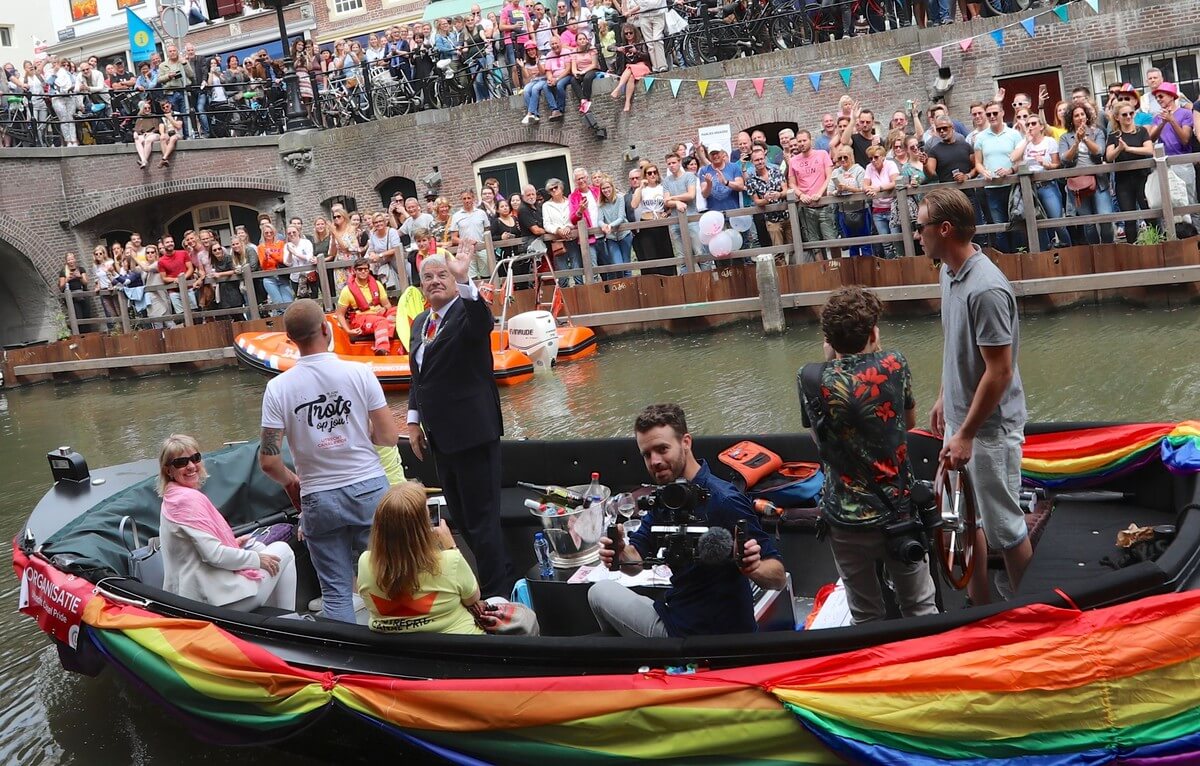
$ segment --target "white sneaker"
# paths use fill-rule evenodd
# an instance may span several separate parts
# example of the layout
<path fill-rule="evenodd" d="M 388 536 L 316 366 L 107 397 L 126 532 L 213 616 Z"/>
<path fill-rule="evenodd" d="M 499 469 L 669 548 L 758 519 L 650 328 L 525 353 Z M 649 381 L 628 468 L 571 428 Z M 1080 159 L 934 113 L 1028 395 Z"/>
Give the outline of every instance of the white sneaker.
<path fill-rule="evenodd" d="M 323 599 L 318 596 L 310 601 L 308 604 L 308 611 L 315 613 L 320 611 L 323 607 Z"/>
<path fill-rule="evenodd" d="M 521 119 L 521 124 L 526 126 L 530 125 L 533 118 L 533 114 L 526 114 L 524 118 Z"/>

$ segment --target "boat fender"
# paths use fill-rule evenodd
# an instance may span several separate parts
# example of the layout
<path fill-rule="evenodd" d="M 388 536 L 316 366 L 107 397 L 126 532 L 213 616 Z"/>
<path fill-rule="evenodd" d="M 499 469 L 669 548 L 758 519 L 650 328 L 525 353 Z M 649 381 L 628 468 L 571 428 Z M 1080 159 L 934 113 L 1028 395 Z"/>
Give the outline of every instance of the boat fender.
<path fill-rule="evenodd" d="M 783 467 L 783 462 L 780 456 L 753 442 L 746 440 L 738 443 L 722 451 L 718 457 L 721 462 L 731 468 L 741 476 L 748 491 L 760 481 Z"/>

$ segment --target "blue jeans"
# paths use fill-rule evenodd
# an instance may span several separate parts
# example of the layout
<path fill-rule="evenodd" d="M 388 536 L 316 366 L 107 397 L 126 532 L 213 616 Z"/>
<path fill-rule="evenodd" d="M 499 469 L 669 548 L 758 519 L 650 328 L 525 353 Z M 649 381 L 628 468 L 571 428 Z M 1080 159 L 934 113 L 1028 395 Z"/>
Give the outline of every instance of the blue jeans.
<path fill-rule="evenodd" d="M 889 223 L 890 211 L 878 212 L 872 209 L 871 217 L 873 222 L 876 234 L 881 235 L 901 233 L 898 228 L 893 229 Z M 893 259 L 897 256 L 895 243 L 877 244 L 873 246 L 875 256 L 887 259 Z"/>
<path fill-rule="evenodd" d="M 624 238 L 616 240 L 604 239 L 597 239 L 595 246 L 596 250 L 596 257 L 598 264 L 604 266 L 624 264 L 630 264 L 633 239 L 632 234 L 627 234 Z M 608 272 L 601 275 L 602 280 L 607 281 L 629 276 L 629 270 Z"/>
<path fill-rule="evenodd" d="M 490 92 L 488 78 L 492 76 L 492 71 L 495 64 L 494 56 L 489 53 L 472 64 L 474 73 L 473 77 L 473 81 L 475 96 L 477 101 L 487 100 L 490 96 Z"/>
<path fill-rule="evenodd" d="M 556 259 L 555 268 L 561 270 L 582 268 L 582 254 L 579 242 L 574 240 L 565 242 L 565 254 Z M 573 278 L 574 284 L 579 285 L 584 284 L 584 278 L 581 273 Z M 589 245 L 588 250 L 588 256 L 592 261 L 592 265 L 595 265 L 595 254 Z M 570 283 L 567 278 L 559 278 L 560 287 L 567 287 Z"/>
<path fill-rule="evenodd" d="M 172 291 L 168 293 L 172 307 L 172 313 L 179 314 L 183 312 L 181 294 L 177 291 Z M 189 304 L 189 307 L 193 310 L 197 309 L 198 307 L 194 291 L 189 289 L 187 292 Z"/>
<path fill-rule="evenodd" d="M 952 19 L 950 4 L 950 0 L 927 0 L 927 20 L 929 24 L 940 24 L 945 20 Z"/>
<path fill-rule="evenodd" d="M 570 75 L 566 75 L 558 80 L 553 88 L 557 99 L 558 109 L 561 110 L 565 108 L 567 90 L 575 81 L 574 77 Z"/>
<path fill-rule="evenodd" d="M 183 123 L 182 137 L 191 137 L 191 131 L 188 118 L 188 107 L 186 93 L 183 91 L 169 91 L 166 98 L 171 104 L 176 117 Z"/>
<path fill-rule="evenodd" d="M 545 78 L 537 78 L 524 86 L 523 95 L 527 112 L 535 116 L 540 116 L 538 108 L 539 97 L 545 92 L 548 105 L 553 109 L 553 96 L 551 96 L 548 84 Z"/>
<path fill-rule="evenodd" d="M 1055 182 L 1044 182 L 1036 185 L 1036 192 L 1046 212 L 1047 219 L 1061 218 L 1063 214 L 1063 200 L 1060 190 Z M 1072 243 L 1065 227 L 1057 227 L 1052 229 L 1039 229 L 1039 242 L 1043 250 L 1050 249 L 1050 234 L 1056 234 L 1061 245 L 1065 247 Z"/>
<path fill-rule="evenodd" d="M 999 223 L 1007 224 L 1009 220 L 1008 215 L 1008 202 L 1012 187 L 1006 185 L 998 188 L 988 188 L 984 189 L 989 222 L 995 224 Z M 998 232 L 993 235 L 994 246 L 1000 251 L 1006 253 L 1011 252 L 1008 232 Z"/>
<path fill-rule="evenodd" d="M 708 255 L 707 246 L 701 243 L 699 235 L 699 221 L 688 223 L 688 228 L 694 256 L 698 261 L 697 266 L 697 271 L 709 271 L 715 269 L 715 263 L 711 260 L 699 261 L 699 259 Z M 672 245 L 675 252 L 680 256 L 684 256 L 681 234 L 678 224 L 669 226 Z M 679 268 L 679 273 L 687 273 L 686 260 Z"/>
<path fill-rule="evenodd" d="M 842 236 L 848 238 L 867 236 L 870 234 L 866 208 L 861 208 L 857 210 L 843 211 L 839 209 L 836 213 L 836 221 Z M 856 245 L 848 248 L 850 257 L 866 256 L 873 254 L 870 246 Z"/>
<path fill-rule="evenodd" d="M 354 624 L 353 583 L 360 554 L 367 548 L 375 508 L 389 487 L 386 477 L 378 476 L 335 489 L 315 492 L 301 497 L 301 528 L 321 589 L 324 617 Z"/>
<path fill-rule="evenodd" d="M 1098 183 L 1095 193 L 1089 196 L 1079 198 L 1074 201 L 1075 214 L 1079 216 L 1107 214 L 1115 212 L 1112 198 L 1106 186 Z M 1112 243 L 1114 239 L 1113 223 L 1091 224 L 1082 226 L 1088 244 Z M 1100 177 L 1097 181 L 1106 181 L 1105 177 Z M 1068 190 L 1067 194 L 1074 194 Z"/>
<path fill-rule="evenodd" d="M 291 303 L 294 299 L 294 294 L 289 276 L 268 276 L 263 279 L 263 286 L 267 293 L 270 303 L 276 305 Z"/>
<path fill-rule="evenodd" d="M 197 111 L 200 128 L 202 133 L 208 135 L 210 127 L 208 116 L 206 112 L 209 104 L 209 95 L 207 91 L 201 91 L 198 96 L 197 101 Z"/>

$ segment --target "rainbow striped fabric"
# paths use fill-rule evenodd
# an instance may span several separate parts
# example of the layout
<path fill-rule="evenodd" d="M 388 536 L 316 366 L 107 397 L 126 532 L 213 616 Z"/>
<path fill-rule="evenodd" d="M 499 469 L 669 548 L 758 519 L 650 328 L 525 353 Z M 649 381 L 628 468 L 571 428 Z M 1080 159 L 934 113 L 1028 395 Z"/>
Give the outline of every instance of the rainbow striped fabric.
<path fill-rule="evenodd" d="M 1200 470 L 1200 421 L 1191 420 L 1175 424 L 1132 424 L 1028 435 L 1023 451 L 1022 472 L 1026 484 L 1056 489 L 1089 487 L 1129 472 L 1159 458 L 1169 470 L 1178 473 L 1194 473 Z"/>
<path fill-rule="evenodd" d="M 1200 593 L 1186 591 L 1085 613 L 1042 605 L 1020 608 L 938 635 L 815 659 L 672 676 L 660 669 L 629 675 L 437 680 L 409 680 L 366 675 L 340 675 L 300 668 L 207 622 L 168 618 L 96 597 L 85 610 L 86 634 L 117 667 L 209 739 L 267 742 L 287 736 L 332 707 L 341 708 L 453 763 L 575 764 L 638 761 L 782 764 L 1016 764 L 1042 766 L 1086 766 L 1111 763 L 1163 766 L 1200 762 Z"/>

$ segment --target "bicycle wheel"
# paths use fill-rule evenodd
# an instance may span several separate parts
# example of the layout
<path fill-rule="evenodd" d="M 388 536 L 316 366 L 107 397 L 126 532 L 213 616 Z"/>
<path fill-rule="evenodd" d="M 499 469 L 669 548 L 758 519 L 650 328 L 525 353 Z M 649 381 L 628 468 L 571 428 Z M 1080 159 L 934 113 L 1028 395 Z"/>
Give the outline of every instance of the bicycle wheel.
<path fill-rule="evenodd" d="M 373 89 L 372 98 L 372 104 L 376 118 L 385 118 L 394 116 L 393 106 L 394 100 L 394 92 L 392 88 L 377 86 Z"/>
<path fill-rule="evenodd" d="M 492 69 L 488 74 L 487 82 L 488 82 L 489 93 L 491 98 L 505 98 L 512 95 L 512 90 L 500 69 Z"/>
<path fill-rule="evenodd" d="M 827 42 L 842 36 L 846 33 L 842 29 L 840 13 L 830 9 L 818 6 L 810 8 L 806 14 L 808 22 L 807 27 L 808 42 Z"/>
<path fill-rule="evenodd" d="M 866 0 L 865 4 L 865 13 L 871 32 L 881 32 L 887 30 L 886 17 L 886 12 L 883 4 L 883 0 Z"/>
<path fill-rule="evenodd" d="M 785 50 L 795 47 L 804 43 L 797 42 L 794 26 L 805 27 L 803 23 L 796 25 L 792 17 L 780 15 L 770 19 L 768 27 L 769 38 L 775 50 Z"/>
<path fill-rule="evenodd" d="M 991 12 L 984 15 L 1001 15 L 1016 12 L 1022 12 L 1029 9 L 1032 5 L 1032 0 L 985 0 L 986 10 Z"/>
<path fill-rule="evenodd" d="M 42 123 L 38 131 L 38 144 L 45 147 L 62 147 L 64 143 L 57 119 L 51 118 Z"/>

